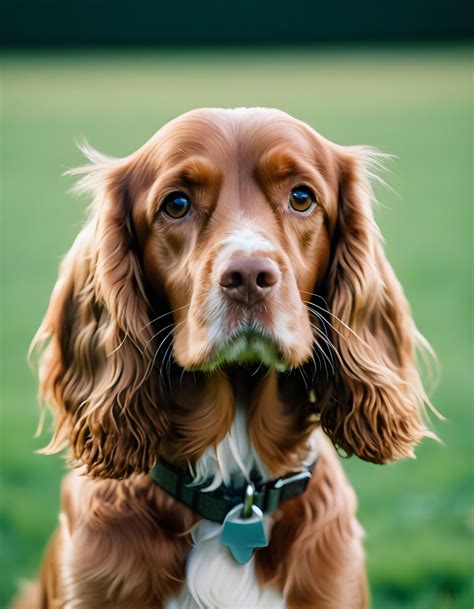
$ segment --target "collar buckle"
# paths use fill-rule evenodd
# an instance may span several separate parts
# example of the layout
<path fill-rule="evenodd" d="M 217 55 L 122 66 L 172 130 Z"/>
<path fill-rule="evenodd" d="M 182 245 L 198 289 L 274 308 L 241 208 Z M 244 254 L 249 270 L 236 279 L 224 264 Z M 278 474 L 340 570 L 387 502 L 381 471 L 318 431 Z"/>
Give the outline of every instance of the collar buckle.
<path fill-rule="evenodd" d="M 284 478 L 280 478 L 276 480 L 273 484 L 273 488 L 282 488 L 294 482 L 308 482 L 311 477 L 310 471 L 306 470 Z"/>
<path fill-rule="evenodd" d="M 293 498 L 302 494 L 306 489 L 310 480 L 312 475 L 310 471 L 306 470 L 284 478 L 278 478 L 267 490 L 267 499 L 265 509 L 266 512 L 271 512 L 275 511 L 283 500 Z"/>

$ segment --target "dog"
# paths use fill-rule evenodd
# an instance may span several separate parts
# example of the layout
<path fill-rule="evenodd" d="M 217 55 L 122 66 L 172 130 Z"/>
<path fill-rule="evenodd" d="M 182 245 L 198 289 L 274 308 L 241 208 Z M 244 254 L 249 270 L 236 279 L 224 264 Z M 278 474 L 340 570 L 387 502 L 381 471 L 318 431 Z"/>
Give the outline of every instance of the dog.
<path fill-rule="evenodd" d="M 370 183 L 383 157 L 371 148 L 337 146 L 283 111 L 262 108 L 193 110 L 164 125 L 144 146 L 126 158 L 111 158 L 83 146 L 90 163 L 68 173 L 82 176 L 74 190 L 93 195 L 89 218 L 62 263 L 48 310 L 33 343 L 40 348 L 40 395 L 55 413 L 55 431 L 46 454 L 66 449 L 73 467 L 63 481 L 60 521 L 46 554 L 39 580 L 16 605 L 47 609 L 173 609 L 216 608 L 364 609 L 369 603 L 361 526 L 356 519 L 356 497 L 343 472 L 336 451 L 378 464 L 412 456 L 415 444 L 430 433 L 425 416 L 428 400 L 416 365 L 415 349 L 429 347 L 415 327 L 404 292 L 385 256 L 372 209 L 374 198 Z"/>

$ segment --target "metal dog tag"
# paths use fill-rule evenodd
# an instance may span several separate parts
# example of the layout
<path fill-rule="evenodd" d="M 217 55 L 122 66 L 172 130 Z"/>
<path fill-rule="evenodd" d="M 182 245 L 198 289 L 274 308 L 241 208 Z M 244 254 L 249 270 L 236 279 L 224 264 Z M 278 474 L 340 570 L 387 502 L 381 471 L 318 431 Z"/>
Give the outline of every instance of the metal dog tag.
<path fill-rule="evenodd" d="M 233 557 L 238 563 L 243 564 L 249 561 L 253 554 L 255 548 L 268 546 L 268 541 L 263 522 L 263 512 L 255 505 L 253 505 L 253 489 L 248 488 L 245 503 L 240 504 L 229 511 L 225 518 L 222 532 L 220 538 L 220 542 L 224 545 L 228 547 Z"/>

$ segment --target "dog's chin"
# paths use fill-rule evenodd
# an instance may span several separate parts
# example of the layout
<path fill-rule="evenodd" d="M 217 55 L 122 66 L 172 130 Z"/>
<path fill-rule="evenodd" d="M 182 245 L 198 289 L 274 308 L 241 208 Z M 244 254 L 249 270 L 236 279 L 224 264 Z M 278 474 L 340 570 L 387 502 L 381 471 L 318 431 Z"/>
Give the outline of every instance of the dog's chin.
<path fill-rule="evenodd" d="M 245 331 L 237 334 L 226 342 L 217 350 L 213 356 L 199 366 L 200 370 L 206 372 L 211 372 L 226 366 L 244 366 L 261 365 L 277 372 L 284 372 L 289 369 L 289 364 L 282 354 L 276 343 L 270 338 L 261 334 L 249 331 Z"/>

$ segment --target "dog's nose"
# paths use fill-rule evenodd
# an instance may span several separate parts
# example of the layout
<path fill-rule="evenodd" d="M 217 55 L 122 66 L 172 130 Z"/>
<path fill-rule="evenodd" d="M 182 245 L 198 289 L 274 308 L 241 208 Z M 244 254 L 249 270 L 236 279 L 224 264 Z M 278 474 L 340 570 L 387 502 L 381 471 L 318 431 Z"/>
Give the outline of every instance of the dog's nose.
<path fill-rule="evenodd" d="M 220 277 L 220 284 L 225 294 L 230 298 L 244 304 L 251 306 L 264 299 L 278 282 L 281 274 L 277 264 L 273 261 L 264 257 L 237 257 L 230 261 Z"/>

